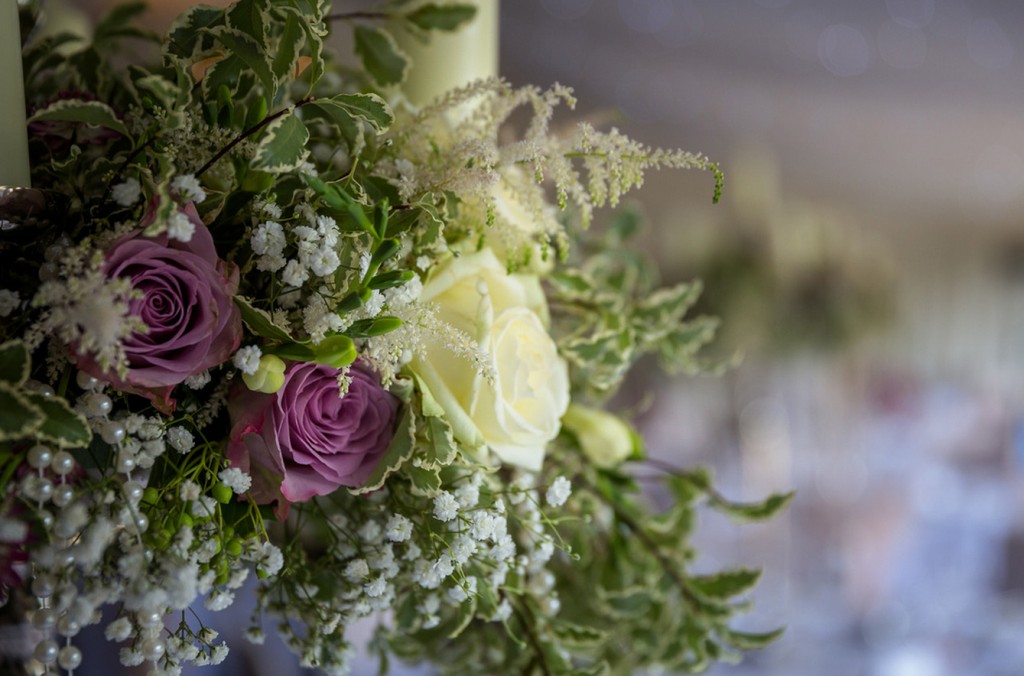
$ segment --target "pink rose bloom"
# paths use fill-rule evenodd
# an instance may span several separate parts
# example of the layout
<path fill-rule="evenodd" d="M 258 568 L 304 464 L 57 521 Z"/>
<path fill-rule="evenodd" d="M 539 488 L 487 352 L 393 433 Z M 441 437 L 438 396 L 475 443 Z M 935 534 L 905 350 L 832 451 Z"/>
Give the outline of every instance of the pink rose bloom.
<path fill-rule="evenodd" d="M 185 243 L 165 236 L 143 237 L 141 229 L 117 241 L 106 254 L 104 272 L 109 277 L 128 277 L 141 296 L 130 301 L 130 313 L 141 318 L 149 332 L 134 334 L 122 342 L 128 361 L 128 374 L 124 377 L 102 371 L 91 355 L 78 355 L 78 368 L 94 376 L 109 381 L 116 389 L 148 397 L 159 410 L 170 413 L 176 405 L 170 394 L 174 387 L 189 377 L 225 362 L 240 344 L 242 333 L 240 313 L 233 300 L 238 286 L 237 268 L 218 258 L 210 232 L 200 219 L 193 205 L 189 203 L 183 210 L 195 227 L 191 240 Z M 152 213 L 142 224 L 143 228 L 153 221 Z"/>
<path fill-rule="evenodd" d="M 278 515 L 284 517 L 288 503 L 306 501 L 316 495 L 327 495 L 342 486 L 355 487 L 362 486 L 379 463 L 393 437 L 398 404 L 398 399 L 382 388 L 375 374 L 357 363 L 349 368 L 351 383 L 344 397 L 339 394 L 338 369 L 314 363 L 294 363 L 286 370 L 284 386 L 275 394 L 264 394 L 238 387 L 227 402 L 232 425 L 227 454 L 229 461 L 253 477 L 252 494 L 259 504 L 279 500 Z"/>

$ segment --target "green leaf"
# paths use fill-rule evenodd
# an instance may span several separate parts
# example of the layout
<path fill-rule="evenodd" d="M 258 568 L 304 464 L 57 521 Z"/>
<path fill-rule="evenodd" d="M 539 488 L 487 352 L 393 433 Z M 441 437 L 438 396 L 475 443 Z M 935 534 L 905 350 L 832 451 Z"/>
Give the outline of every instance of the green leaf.
<path fill-rule="evenodd" d="M 372 492 L 379 489 L 390 475 L 401 468 L 412 454 L 415 446 L 416 426 L 416 418 L 410 406 L 404 406 L 392 440 L 377 466 L 361 487 L 348 489 L 350 492 L 357 495 Z"/>
<path fill-rule="evenodd" d="M 251 300 L 242 296 L 235 296 L 234 300 L 240 311 L 241 317 L 246 326 L 257 335 L 272 340 L 292 343 L 293 339 L 287 330 L 275 324 L 271 316 L 267 311 L 254 307 Z"/>
<path fill-rule="evenodd" d="M 42 423 L 34 433 L 38 437 L 63 448 L 79 448 L 86 447 L 92 442 L 92 432 L 84 417 L 72 409 L 66 401 L 56 396 L 46 397 L 38 393 L 26 393 L 26 396 L 32 404 L 40 409 L 42 413 Z"/>
<path fill-rule="evenodd" d="M 680 284 L 673 287 L 658 289 L 641 301 L 633 317 L 640 322 L 654 325 L 659 327 L 669 322 L 678 321 L 697 300 L 702 292 L 702 284 L 698 281 Z"/>
<path fill-rule="evenodd" d="M 292 111 L 268 124 L 264 134 L 259 143 L 252 164 L 254 168 L 273 173 L 282 173 L 296 170 L 307 157 L 306 143 L 309 138 L 308 130 L 300 119 Z"/>
<path fill-rule="evenodd" d="M 11 340 L 0 345 L 0 381 L 17 386 L 23 385 L 28 378 L 31 364 L 29 354 L 25 345 L 21 340 Z"/>
<path fill-rule="evenodd" d="M 354 28 L 355 50 L 356 54 L 360 56 L 367 71 L 375 81 L 382 85 L 397 85 L 404 81 L 408 65 L 408 60 L 405 54 L 399 49 L 391 35 L 374 27 L 359 25 Z"/>
<path fill-rule="evenodd" d="M 438 5 L 431 3 L 422 6 L 406 15 L 406 19 L 422 30 L 431 30 L 452 31 L 467 22 L 473 19 L 476 14 L 476 7 L 469 5 Z"/>
<path fill-rule="evenodd" d="M 52 103 L 29 118 L 28 123 L 44 121 L 55 121 L 74 122 L 109 128 L 131 139 L 128 129 L 118 118 L 115 112 L 107 105 L 99 101 L 88 101 L 77 99 L 65 99 Z"/>
<path fill-rule="evenodd" d="M 267 22 L 269 4 L 268 0 L 237 0 L 227 11 L 226 16 L 227 22 L 230 27 L 253 38 L 265 50 L 266 37 L 265 26 Z"/>
<path fill-rule="evenodd" d="M 773 631 L 761 633 L 753 633 L 728 630 L 722 632 L 722 637 L 731 645 L 736 648 L 743 650 L 751 650 L 762 649 L 781 637 L 786 628 L 780 628 Z"/>
<path fill-rule="evenodd" d="M 601 646 L 608 640 L 608 632 L 589 626 L 578 624 L 555 618 L 551 623 L 551 629 L 559 642 L 571 647 L 582 648 L 589 648 Z"/>
<path fill-rule="evenodd" d="M 437 495 L 441 488 L 442 483 L 439 474 L 439 470 L 435 468 L 419 467 L 412 465 L 408 465 L 404 472 L 410 479 L 410 489 L 413 495 L 431 498 Z"/>
<path fill-rule="evenodd" d="M 21 393 L 17 391 L 8 382 L 0 382 L 0 441 L 14 440 L 26 437 L 37 429 L 42 422 L 43 412 Z"/>
<path fill-rule="evenodd" d="M 153 98 L 157 102 L 165 109 L 171 109 L 180 98 L 183 93 L 182 88 L 159 75 L 151 75 L 142 77 L 135 81 L 136 88 L 143 92 L 149 93 Z"/>
<path fill-rule="evenodd" d="M 414 374 L 413 376 L 416 388 L 421 394 L 421 409 L 424 416 L 429 417 L 440 417 L 445 415 L 445 410 L 437 401 L 430 390 L 420 377 Z"/>
<path fill-rule="evenodd" d="M 352 119 L 361 119 L 370 124 L 378 134 L 383 133 L 394 123 L 394 114 L 386 102 L 376 94 L 368 94 L 341 94 L 333 97 L 316 99 L 312 104 L 320 108 L 323 112 L 326 119 L 333 123 L 341 129 L 344 125 L 350 125 Z"/>
<path fill-rule="evenodd" d="M 430 444 L 427 450 L 425 460 L 438 468 L 450 465 L 458 453 L 451 426 L 443 417 L 430 416 L 426 418 L 427 431 Z"/>
<path fill-rule="evenodd" d="M 167 35 L 168 51 L 173 54 L 183 59 L 191 59 L 197 48 L 208 34 L 204 29 L 212 28 L 223 24 L 224 14 L 222 10 L 206 6 L 198 5 L 189 8 L 172 23 Z"/>
<path fill-rule="evenodd" d="M 715 509 L 739 521 L 762 521 L 770 518 L 785 508 L 794 496 L 795 491 L 783 494 L 774 494 L 762 502 L 752 503 L 736 503 L 717 498 L 710 501 L 710 505 Z"/>
<path fill-rule="evenodd" d="M 598 596 L 603 604 L 612 614 L 622 617 L 639 617 L 648 611 L 653 601 L 650 589 L 643 587 L 631 587 L 623 590 L 611 591 L 598 588 Z"/>
<path fill-rule="evenodd" d="M 118 37 L 152 37 L 152 34 L 129 25 L 132 20 L 146 10 L 146 5 L 142 2 L 133 2 L 114 7 L 96 26 L 93 32 L 93 44 L 99 44 Z"/>
<path fill-rule="evenodd" d="M 705 598 L 724 600 L 743 593 L 751 589 L 761 577 L 761 571 L 750 569 L 736 569 L 711 575 L 691 576 L 688 581 L 693 590 Z"/>
<path fill-rule="evenodd" d="M 307 71 L 311 85 L 316 83 L 323 75 L 325 71 L 325 65 L 322 57 L 323 47 L 323 39 L 326 33 L 323 29 L 323 24 L 319 22 L 320 16 L 311 17 L 309 12 L 293 7 L 275 7 L 280 11 L 295 15 L 306 36 L 306 46 L 310 52 L 311 64 L 309 70 Z"/>
<path fill-rule="evenodd" d="M 233 55 L 239 58 L 256 76 L 262 85 L 268 100 L 274 100 L 277 90 L 277 84 L 265 46 L 250 35 L 240 30 L 223 27 L 210 29 L 211 34 Z"/>
<path fill-rule="evenodd" d="M 283 31 L 279 39 L 277 49 L 272 62 L 272 71 L 279 84 L 283 84 L 292 78 L 296 61 L 300 51 L 305 34 L 302 28 L 300 20 L 294 14 L 288 13 L 285 20 Z"/>

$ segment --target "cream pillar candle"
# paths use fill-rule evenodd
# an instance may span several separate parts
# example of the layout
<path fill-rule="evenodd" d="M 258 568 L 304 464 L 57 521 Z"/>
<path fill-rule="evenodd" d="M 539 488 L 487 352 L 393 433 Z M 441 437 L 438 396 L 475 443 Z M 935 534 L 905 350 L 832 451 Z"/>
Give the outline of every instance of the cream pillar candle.
<path fill-rule="evenodd" d="M 21 40 L 17 0 L 0 0 L 0 185 L 11 187 L 30 187 L 28 143 L 22 70 Z"/>
<path fill-rule="evenodd" d="M 496 76 L 498 72 L 499 28 L 499 0 L 459 0 L 460 3 L 475 5 L 478 9 L 474 19 L 453 32 L 431 31 L 429 43 L 424 44 L 401 30 L 396 31 L 396 38 L 402 50 L 410 56 L 413 64 L 401 89 L 414 105 L 424 105 L 450 89 L 461 86 L 478 79 Z"/>

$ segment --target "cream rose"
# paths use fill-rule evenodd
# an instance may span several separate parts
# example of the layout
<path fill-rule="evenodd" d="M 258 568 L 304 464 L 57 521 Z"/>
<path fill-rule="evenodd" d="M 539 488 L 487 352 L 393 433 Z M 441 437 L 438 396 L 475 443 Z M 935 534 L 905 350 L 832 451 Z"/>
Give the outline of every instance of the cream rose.
<path fill-rule="evenodd" d="M 496 373 L 492 383 L 487 381 L 465 355 L 459 355 L 442 344 L 441 336 L 428 346 L 425 356 L 416 358 L 410 366 L 445 411 L 458 441 L 471 448 L 489 447 L 503 462 L 535 471 L 541 468 L 547 444 L 558 434 L 561 418 L 569 405 L 569 385 L 567 368 L 546 328 L 548 307 L 536 276 L 509 274 L 492 251 L 486 249 L 453 259 L 434 270 L 424 285 L 420 300 L 436 303 L 440 318 L 471 336 L 491 359 Z"/>

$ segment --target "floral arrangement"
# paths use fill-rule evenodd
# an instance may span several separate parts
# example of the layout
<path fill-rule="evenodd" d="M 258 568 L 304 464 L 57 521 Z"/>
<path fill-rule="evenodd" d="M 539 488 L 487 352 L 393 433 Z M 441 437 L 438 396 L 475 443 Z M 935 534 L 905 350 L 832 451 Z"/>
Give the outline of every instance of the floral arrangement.
<path fill-rule="evenodd" d="M 582 123 L 568 136 L 551 132 L 556 107 L 574 105 L 568 88 L 513 88 L 500 79 L 478 81 L 417 109 L 394 92 L 408 64 L 386 28 L 399 21 L 424 38 L 472 19 L 472 6 L 390 3 L 378 11 L 332 14 L 326 0 L 241 0 L 225 10 L 195 6 L 159 38 L 131 26 L 140 5 L 123 6 L 98 25 L 88 45 L 66 34 L 27 39 L 24 57 L 34 184 L 49 196 L 46 211 L 3 229 L 0 280 L 0 581 L 38 633 L 30 654 L 39 670 L 73 672 L 84 657 L 74 638 L 84 626 L 102 622 L 124 665 L 148 664 L 157 675 L 224 660 L 229 648 L 187 608 L 224 609 L 248 583 L 260 600 L 248 636 L 257 643 L 272 622 L 305 665 L 345 674 L 353 651 L 345 629 L 360 617 L 380 618 L 372 648 L 382 660 L 429 661 L 451 673 L 631 673 L 647 667 L 695 671 L 771 641 L 779 632 L 748 633 L 730 625 L 759 573 L 748 568 L 696 575 L 690 537 L 701 504 L 743 519 L 768 518 L 788 501 L 783 494 L 755 504 L 731 502 L 713 489 L 708 472 L 657 466 L 657 492 L 644 491 L 625 463 L 644 463 L 643 443 L 627 420 L 602 408 L 637 358 L 654 353 L 672 370 L 699 370 L 698 350 L 714 333 L 712 319 L 684 317 L 699 293 L 697 282 L 659 289 L 647 261 L 627 249 L 636 221 L 627 215 L 588 229 L 595 208 L 613 205 L 653 167 L 699 168 L 719 172 L 703 155 L 653 149 Z M 330 30 L 352 30 L 359 66 L 338 61 L 324 46 Z M 140 39 L 154 57 L 140 66 Z"/>

